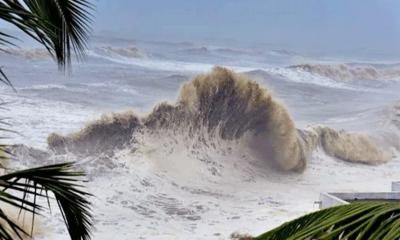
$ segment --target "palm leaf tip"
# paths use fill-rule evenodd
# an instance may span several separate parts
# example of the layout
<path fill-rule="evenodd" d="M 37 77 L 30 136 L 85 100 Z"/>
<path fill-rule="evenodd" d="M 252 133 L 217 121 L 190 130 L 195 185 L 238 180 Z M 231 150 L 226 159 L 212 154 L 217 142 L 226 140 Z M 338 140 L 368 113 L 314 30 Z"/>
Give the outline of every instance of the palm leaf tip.
<path fill-rule="evenodd" d="M 41 222 L 35 221 L 33 226 L 30 219 L 33 217 L 33 213 L 24 211 L 22 212 L 18 209 L 7 204 L 1 204 L 0 211 L 0 239 L 8 239 L 12 240 L 21 239 L 32 239 L 33 236 L 38 237 L 43 236 L 44 231 L 43 225 L 41 225 Z"/>
<path fill-rule="evenodd" d="M 12 195 L 12 204 L 15 206 L 30 212 L 34 215 L 44 207 L 36 204 L 36 198 L 41 197 L 47 199 L 50 206 L 48 191 L 52 193 L 57 203 L 67 227 L 71 239 L 76 240 L 85 240 L 90 239 L 91 229 L 93 224 L 90 203 L 87 199 L 92 195 L 80 189 L 82 188 L 77 182 L 76 176 L 84 176 L 84 173 L 73 170 L 73 163 L 58 164 L 24 170 L 0 176 L 0 185 L 4 188 L 4 192 L 10 190 L 24 192 L 24 196 L 20 197 Z M 33 200 L 27 198 L 28 195 L 33 196 Z"/>
<path fill-rule="evenodd" d="M 322 210 L 309 214 L 284 224 L 253 239 L 260 240 L 282 240 L 280 239 L 295 240 L 322 239 L 349 239 L 366 240 L 373 239 L 394 240 L 400 238 L 400 202 L 359 202 L 346 205 L 339 206 Z"/>
<path fill-rule="evenodd" d="M 61 68 L 63 68 L 71 63 L 71 53 L 74 52 L 79 60 L 83 57 L 91 30 L 90 25 L 92 21 L 92 14 L 94 7 L 89 0 L 0 0 L 0 18 L 14 25 L 44 46 L 54 57 Z M 0 35 L 0 43 L 7 43 L 6 35 Z"/>

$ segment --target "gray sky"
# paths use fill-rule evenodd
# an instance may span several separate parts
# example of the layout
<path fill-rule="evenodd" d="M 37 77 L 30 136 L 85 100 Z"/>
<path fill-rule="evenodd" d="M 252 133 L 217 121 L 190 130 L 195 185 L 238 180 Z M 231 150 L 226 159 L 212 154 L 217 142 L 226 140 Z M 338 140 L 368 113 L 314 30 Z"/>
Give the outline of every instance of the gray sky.
<path fill-rule="evenodd" d="M 276 48 L 287 48 L 293 50 L 331 52 L 362 51 L 366 49 L 371 52 L 378 53 L 400 55 L 400 0 L 92 0 L 96 7 L 94 26 L 94 34 L 112 33 L 113 36 L 130 37 L 143 40 L 212 42 L 219 44 L 245 43 L 272 46 Z M 8 27 L 4 23 L 0 22 L 0 27 Z"/>
<path fill-rule="evenodd" d="M 267 43 L 279 45 L 286 47 L 310 49 L 328 48 L 333 50 L 338 49 L 359 49 L 366 48 L 378 51 L 395 51 L 400 53 L 400 0 L 250 0 L 116 0 L 94 0 L 97 7 L 95 26 L 96 32 L 110 31 L 119 35 L 145 39 L 182 41 L 209 40 L 218 40 L 222 42 L 227 39 L 239 42 L 256 43 Z"/>

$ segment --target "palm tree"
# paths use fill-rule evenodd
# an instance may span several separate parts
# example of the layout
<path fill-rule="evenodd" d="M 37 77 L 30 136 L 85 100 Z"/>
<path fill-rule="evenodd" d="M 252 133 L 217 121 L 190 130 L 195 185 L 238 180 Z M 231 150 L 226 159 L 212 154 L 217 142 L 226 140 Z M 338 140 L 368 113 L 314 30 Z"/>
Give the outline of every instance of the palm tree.
<path fill-rule="evenodd" d="M 33 226 L 36 215 L 42 211 L 44 207 L 37 202 L 40 197 L 46 199 L 50 208 L 50 192 L 53 196 L 62 214 L 70 236 L 72 240 L 90 239 L 90 231 L 92 224 L 92 219 L 90 211 L 90 204 L 86 198 L 91 195 L 82 190 L 81 181 L 85 173 L 74 170 L 73 163 L 59 164 L 13 172 L 0 176 L 0 202 L 16 207 L 22 211 L 31 212 Z M 71 55 L 74 54 L 79 58 L 83 56 L 86 46 L 90 29 L 89 25 L 91 21 L 93 7 L 89 0 L 0 0 L 0 18 L 16 27 L 45 47 L 58 64 L 59 68 L 63 70 L 71 64 Z M 32 234 L 33 230 L 29 231 L 24 230 L 20 225 L 8 216 L 4 209 L 0 208 L 0 239 L 11 240 L 16 238 L 21 239 Z M 14 46 L 15 37 L 4 32 L 0 31 L 0 51 L 7 51 L 5 47 Z M 0 159 L 6 159 L 10 154 L 6 145 L 0 145 Z M 12 87 L 11 82 L 0 67 L 0 81 Z M 0 127 L 0 131 L 10 131 L 5 127 Z M 6 124 L 0 120 L 0 124 Z"/>
<path fill-rule="evenodd" d="M 396 240 L 400 239 L 400 202 L 356 202 L 351 204 L 343 205 L 325 209 L 309 214 L 284 224 L 272 230 L 252 239 L 257 240 L 333 240 L 339 239 L 348 240 Z"/>

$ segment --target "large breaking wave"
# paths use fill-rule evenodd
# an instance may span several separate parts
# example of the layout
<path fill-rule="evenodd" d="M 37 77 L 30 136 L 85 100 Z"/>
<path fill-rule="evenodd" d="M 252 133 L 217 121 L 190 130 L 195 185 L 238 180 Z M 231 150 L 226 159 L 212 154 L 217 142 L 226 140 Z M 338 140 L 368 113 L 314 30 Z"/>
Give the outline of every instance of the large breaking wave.
<path fill-rule="evenodd" d="M 308 72 L 312 74 L 316 74 L 320 76 L 339 81 L 364 80 L 400 80 L 400 67 L 397 65 L 386 65 L 380 66 L 364 64 L 301 64 L 297 65 L 289 66 L 289 69 L 293 69 Z"/>
<path fill-rule="evenodd" d="M 265 163 L 275 169 L 287 171 L 301 171 L 305 169 L 308 160 L 315 149 L 320 148 L 328 155 L 347 161 L 371 164 L 386 162 L 392 157 L 390 152 L 379 145 L 379 141 L 364 134 L 337 131 L 331 128 L 319 126 L 301 130 L 296 128 L 295 124 L 284 105 L 275 99 L 269 90 L 260 86 L 257 82 L 252 81 L 245 76 L 220 67 L 215 67 L 210 73 L 199 75 L 182 86 L 178 99 L 175 104 L 161 103 L 145 116 L 139 116 L 131 112 L 111 114 L 89 124 L 78 132 L 63 136 L 55 133 L 50 135 L 48 139 L 49 148 L 56 154 L 62 154 L 68 152 L 87 156 L 99 154 L 112 154 L 118 149 L 129 149 L 134 153 L 143 135 L 152 136 L 153 141 L 165 139 L 159 148 L 163 145 L 175 145 L 184 146 L 188 152 L 200 151 L 204 154 L 223 148 L 221 142 L 230 143 L 229 149 L 234 148 L 236 152 L 247 152 L 260 162 Z M 188 146 L 189 141 L 192 145 Z"/>

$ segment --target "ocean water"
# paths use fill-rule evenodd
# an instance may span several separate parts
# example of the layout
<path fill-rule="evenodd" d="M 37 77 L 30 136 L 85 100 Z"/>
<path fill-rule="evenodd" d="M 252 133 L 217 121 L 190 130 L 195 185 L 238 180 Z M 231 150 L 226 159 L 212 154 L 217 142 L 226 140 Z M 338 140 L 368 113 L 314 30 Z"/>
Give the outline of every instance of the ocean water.
<path fill-rule="evenodd" d="M 337 191 L 388 191 L 391 181 L 399 180 L 400 118 L 400 65 L 393 60 L 369 58 L 304 56 L 287 50 L 243 47 L 230 48 L 184 42 L 180 43 L 133 41 L 134 40 L 95 38 L 84 61 L 75 63 L 69 72 L 59 72 L 55 63 L 40 49 L 22 48 L 0 56 L 6 72 L 16 88 L 16 93 L 4 85 L 0 89 L 3 101 L 8 102 L 2 114 L 19 134 L 10 134 L 12 143 L 26 145 L 16 152 L 16 159 L 10 164 L 14 168 L 30 167 L 67 160 L 75 160 L 88 174 L 87 190 L 94 194 L 92 198 L 95 228 L 92 239 L 227 239 L 234 232 L 256 235 L 295 217 L 319 208 L 316 202 L 320 192 Z M 172 112 L 161 112 L 152 119 L 163 128 L 154 127 L 149 114 L 158 112 L 152 109 L 163 101 L 173 106 L 182 99 L 182 85 L 199 75 L 210 72 L 216 65 L 222 66 L 255 81 L 262 88 L 268 89 L 274 101 L 287 111 L 295 127 L 301 131 L 311 131 L 315 126 L 323 125 L 339 131 L 367 135 L 391 157 L 383 163 L 365 164 L 355 163 L 329 153 L 319 145 L 309 153 L 303 172 L 279 171 L 262 163 L 267 160 L 256 157 L 241 139 L 247 137 L 238 133 L 250 131 L 257 136 L 259 127 L 250 125 L 253 114 L 245 121 L 232 113 L 220 113 L 233 106 L 219 109 L 220 114 L 212 114 L 219 105 L 201 105 L 207 114 L 193 116 L 208 120 L 202 123 L 193 120 L 170 124 L 178 118 L 167 118 L 165 127 L 159 120 L 166 116 L 175 116 Z M 103 133 L 96 133 L 86 141 L 84 148 L 101 149 L 93 152 L 72 147 L 61 153 L 48 148 L 47 137 L 54 132 L 63 137 L 79 131 L 90 122 L 100 119 L 103 114 L 120 113 L 128 110 L 143 123 L 129 135 L 129 141 L 109 143 Z M 54 211 L 39 220 L 44 233 L 37 239 L 68 239 L 60 214 Z M 125 128 L 110 130 L 104 125 L 109 138 L 119 140 L 126 135 Z M 51 156 L 43 160 L 35 158 L 28 147 L 48 152 Z M 217 116 L 219 131 L 210 132 L 211 116 Z M 252 105 L 252 98 L 241 99 L 238 105 Z M 222 99 L 230 99 L 219 84 L 217 93 L 224 93 Z M 366 160 L 360 155 L 355 153 L 355 160 Z M 280 143 L 279 150 L 291 152 Z M 354 151 L 359 151 L 355 142 Z"/>

